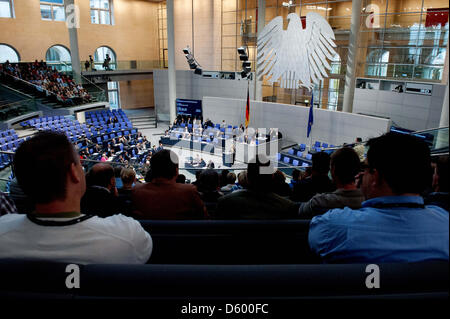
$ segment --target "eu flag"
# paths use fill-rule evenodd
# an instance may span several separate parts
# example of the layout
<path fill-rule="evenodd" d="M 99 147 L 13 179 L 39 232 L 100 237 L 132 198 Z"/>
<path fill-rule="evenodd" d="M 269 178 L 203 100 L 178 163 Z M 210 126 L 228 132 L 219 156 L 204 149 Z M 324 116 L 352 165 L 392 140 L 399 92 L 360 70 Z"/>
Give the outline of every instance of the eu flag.
<path fill-rule="evenodd" d="M 307 138 L 309 138 L 309 137 L 314 120 L 313 113 L 313 95 L 312 93 L 309 115 L 307 130 Z"/>

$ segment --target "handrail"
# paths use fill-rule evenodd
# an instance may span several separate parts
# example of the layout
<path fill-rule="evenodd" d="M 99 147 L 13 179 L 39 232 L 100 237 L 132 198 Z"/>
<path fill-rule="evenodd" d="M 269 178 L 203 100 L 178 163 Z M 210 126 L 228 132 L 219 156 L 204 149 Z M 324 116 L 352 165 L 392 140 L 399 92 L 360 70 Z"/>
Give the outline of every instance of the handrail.
<path fill-rule="evenodd" d="M 34 101 L 34 99 L 26 99 L 19 101 L 6 104 L 2 105 L 0 105 L 0 108 L 3 109 L 8 107 L 12 107 L 16 105 L 15 104 L 29 103 Z"/>

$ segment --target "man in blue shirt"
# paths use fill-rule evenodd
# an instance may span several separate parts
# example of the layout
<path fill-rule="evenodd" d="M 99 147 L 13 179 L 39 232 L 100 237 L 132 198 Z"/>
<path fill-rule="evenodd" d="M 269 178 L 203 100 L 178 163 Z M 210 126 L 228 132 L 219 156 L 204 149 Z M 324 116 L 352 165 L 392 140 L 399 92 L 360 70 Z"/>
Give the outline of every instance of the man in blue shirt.
<path fill-rule="evenodd" d="M 372 139 L 366 144 L 369 148 L 364 167 L 364 172 L 360 174 L 362 190 L 366 200 L 362 204 L 362 208 L 355 210 L 348 208 L 330 210 L 326 214 L 314 217 L 311 221 L 309 236 L 309 244 L 312 250 L 323 258 L 324 262 L 413 262 L 436 259 L 449 260 L 449 213 L 438 206 L 424 206 L 424 201 L 420 195 L 431 182 L 431 168 L 430 153 L 428 147 L 424 142 L 413 136 L 393 133 L 387 133 L 377 138 Z"/>

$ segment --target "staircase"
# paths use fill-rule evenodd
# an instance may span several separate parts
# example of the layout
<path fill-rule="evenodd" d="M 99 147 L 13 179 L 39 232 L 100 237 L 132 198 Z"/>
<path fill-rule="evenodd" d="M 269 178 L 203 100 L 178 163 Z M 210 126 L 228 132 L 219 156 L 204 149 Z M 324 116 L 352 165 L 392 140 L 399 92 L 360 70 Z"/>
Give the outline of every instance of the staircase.
<path fill-rule="evenodd" d="M 138 129 L 146 129 L 157 128 L 157 121 L 156 116 L 144 115 L 139 115 L 141 116 L 134 115 L 136 116 L 128 116 L 129 120 L 132 122 L 133 126 L 134 127 Z"/>

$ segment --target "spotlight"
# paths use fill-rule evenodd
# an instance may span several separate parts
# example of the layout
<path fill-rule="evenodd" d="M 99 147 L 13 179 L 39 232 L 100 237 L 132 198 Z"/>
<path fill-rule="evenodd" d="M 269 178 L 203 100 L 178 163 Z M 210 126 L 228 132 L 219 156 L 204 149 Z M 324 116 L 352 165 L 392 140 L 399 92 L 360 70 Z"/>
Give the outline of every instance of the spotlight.
<path fill-rule="evenodd" d="M 191 52 L 189 46 L 187 46 L 187 47 L 183 49 L 183 53 L 187 55 L 190 54 L 191 54 Z"/>
<path fill-rule="evenodd" d="M 201 69 L 199 64 L 198 63 L 195 59 L 193 55 L 189 46 L 188 46 L 182 50 L 185 55 L 186 58 L 189 65 L 189 68 L 194 71 L 195 74 L 202 74 L 202 69 Z"/>
<path fill-rule="evenodd" d="M 244 47 L 239 47 L 237 50 L 240 55 L 246 55 L 246 48 Z"/>
<path fill-rule="evenodd" d="M 240 61 L 243 61 L 242 64 L 243 71 L 242 69 L 241 74 L 241 78 L 245 79 L 249 79 L 249 75 L 251 71 L 251 62 L 247 60 L 249 60 L 247 52 L 247 47 L 243 46 L 237 49 L 239 56 Z"/>
<path fill-rule="evenodd" d="M 284 7 L 289 7 L 287 8 L 294 6 L 293 3 L 293 1 L 291 0 L 288 2 L 283 2 L 282 5 Z"/>

